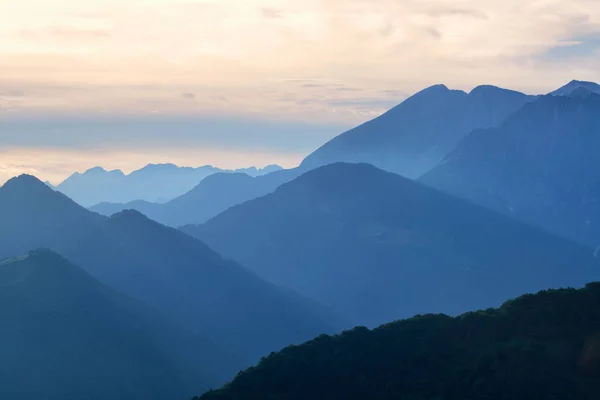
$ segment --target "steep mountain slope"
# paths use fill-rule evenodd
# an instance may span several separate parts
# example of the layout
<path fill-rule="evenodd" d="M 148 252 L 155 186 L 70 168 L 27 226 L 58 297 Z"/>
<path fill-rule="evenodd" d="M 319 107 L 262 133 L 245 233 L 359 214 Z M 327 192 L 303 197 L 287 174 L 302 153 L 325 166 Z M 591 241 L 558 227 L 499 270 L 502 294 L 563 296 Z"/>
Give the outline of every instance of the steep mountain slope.
<path fill-rule="evenodd" d="M 232 208 L 203 225 L 183 227 L 184 231 L 199 238 L 221 253 L 242 263 L 272 282 L 292 288 L 330 306 L 357 324 L 375 325 L 397 318 L 425 312 L 442 312 L 454 314 L 476 308 L 498 305 L 503 299 L 531 291 L 566 285 L 578 286 L 600 277 L 600 265 L 592 256 L 592 250 L 538 230 L 367 164 L 332 164 L 309 172 L 278 189 L 274 193 Z"/>
<path fill-rule="evenodd" d="M 252 167 L 234 171 L 226 171 L 209 165 L 197 168 L 181 167 L 171 164 L 150 164 L 145 167 L 126 175 L 121 170 L 107 171 L 100 167 L 93 168 L 81 173 L 75 173 L 58 185 L 56 189 L 65 194 L 80 204 L 87 207 L 103 202 L 128 202 L 136 200 L 142 200 L 162 203 L 170 200 L 187 192 L 208 176 L 216 173 L 227 172 L 245 173 L 254 177 L 282 169 L 274 165 L 261 169 Z"/>
<path fill-rule="evenodd" d="M 526 106 L 507 120 L 500 128 L 473 132 L 439 165 L 422 178 L 421 182 L 447 192 L 464 198 L 553 232 L 593 246 L 600 245 L 600 160 L 597 153 L 600 148 L 600 95 L 580 89 L 567 96 L 545 96 Z"/>
<path fill-rule="evenodd" d="M 0 191 L 0 204 L 6 204 L 5 198 L 17 198 L 19 193 L 13 193 L 12 186 L 21 185 L 28 188 L 24 193 L 38 193 L 34 200 L 10 203 L 13 208 L 0 210 L 0 221 L 5 215 L 30 216 L 30 210 L 37 212 L 37 218 L 15 218 L 11 226 L 0 224 L 0 238 L 10 238 L 12 245 L 9 249 L 0 242 L 0 257 L 13 255 L 15 249 L 31 244 L 41 230 L 48 233 L 42 237 L 50 243 L 46 246 L 41 239 L 34 241 L 36 245 L 51 248 L 75 263 L 102 282 L 173 317 L 180 323 L 207 336 L 238 354 L 247 362 L 252 362 L 260 356 L 289 344 L 300 342 L 320 333 L 336 331 L 342 325 L 325 307 L 267 283 L 236 263 L 223 259 L 204 244 L 174 229 L 162 226 L 134 211 L 127 211 L 109 218 L 99 216 L 83 209 L 59 193 L 53 191 L 35 178 L 24 176 L 7 183 L 8 187 Z M 91 220 L 91 224 L 82 224 L 71 215 L 80 215 Z M 12 226 L 23 226 L 18 237 L 11 237 Z M 53 221 L 65 221 L 60 225 L 45 223 L 49 219 Z M 60 216 L 54 211 L 60 208 L 55 205 L 61 203 Z"/>
<path fill-rule="evenodd" d="M 227 353 L 209 341 L 202 340 L 173 327 L 171 323 L 143 304 L 128 298 L 103 285 L 58 255 L 46 250 L 39 250 L 22 257 L 0 261 L 0 382 L 0 398 L 30 400 L 37 399 L 57 400 L 72 399 L 160 399 L 191 395 L 201 387 L 208 389 L 226 378 L 218 373 L 226 362 L 232 362 Z"/>
<path fill-rule="evenodd" d="M 52 248 L 64 243 L 70 243 L 83 234 L 91 230 L 105 218 L 93 213 L 78 205 L 62 194 L 51 189 L 32 176 L 23 175 L 18 178 L 11 179 L 0 188 L 0 257 L 18 254 L 23 254 L 34 248 L 47 247 Z"/>
<path fill-rule="evenodd" d="M 474 89 L 468 94 L 462 91 L 450 90 L 445 85 L 437 85 L 421 91 L 381 116 L 336 137 L 303 160 L 302 166 L 310 169 L 335 162 L 368 163 L 389 171 L 411 178 L 417 178 L 432 168 L 450 152 L 462 138 L 474 129 L 499 126 L 505 118 L 519 109 L 534 98 L 521 93 L 490 86 L 481 86 Z"/>
<path fill-rule="evenodd" d="M 548 291 L 522 297 L 504 304 L 501 308 L 466 314 L 456 318 L 439 315 L 420 316 L 386 325 L 371 331 L 359 327 L 335 337 L 322 336 L 300 346 L 288 348 L 263 360 L 257 367 L 248 369 L 221 390 L 205 394 L 200 400 L 318 399 L 343 400 L 363 399 L 476 400 L 523 400 L 540 399 L 590 400 L 598 398 L 600 387 L 598 364 L 600 357 L 600 286 L 596 282 L 581 290 Z"/>
<path fill-rule="evenodd" d="M 160 204 L 137 201 L 126 204 L 117 204 L 103 203 L 93 207 L 89 210 L 108 216 L 127 209 L 135 209 L 154 220 L 166 225 L 176 227 L 188 224 L 197 224 L 202 223 L 233 206 L 270 193 L 282 184 L 287 182 L 299 176 L 304 169 L 297 168 L 288 170 L 277 171 L 263 176 L 253 177 L 243 174 L 216 174 L 208 177 L 186 194 L 175 199 L 165 204 Z"/>

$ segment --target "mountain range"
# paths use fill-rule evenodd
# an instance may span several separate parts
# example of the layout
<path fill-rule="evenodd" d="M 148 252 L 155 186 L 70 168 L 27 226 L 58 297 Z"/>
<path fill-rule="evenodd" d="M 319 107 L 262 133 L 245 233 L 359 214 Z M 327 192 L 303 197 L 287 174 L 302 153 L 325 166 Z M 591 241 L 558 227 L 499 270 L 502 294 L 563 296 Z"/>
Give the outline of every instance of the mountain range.
<path fill-rule="evenodd" d="M 246 363 L 250 363 L 267 353 L 292 343 L 298 343 L 322 332 L 334 332 L 344 325 L 328 308 L 289 290 L 272 285 L 237 263 L 224 259 L 203 243 L 176 230 L 159 224 L 134 211 L 125 211 L 109 218 L 88 211 L 60 193 L 54 191 L 32 176 L 25 175 L 6 182 L 0 191 L 0 258 L 27 253 L 28 249 L 44 247 L 57 252 L 103 283 L 168 315 L 181 325 L 212 340 L 231 351 Z M 233 374 L 238 366 L 232 366 L 228 372 Z"/>
<path fill-rule="evenodd" d="M 367 163 L 412 179 L 417 178 L 435 166 L 451 151 L 461 139 L 475 129 L 499 126 L 510 115 L 535 98 L 522 93 L 491 86 L 479 86 L 468 93 L 458 90 L 450 90 L 444 85 L 435 85 L 419 92 L 382 115 L 334 138 L 307 157 L 302 163 L 307 169 L 336 162 Z"/>
<path fill-rule="evenodd" d="M 20 257 L 0 261 L 0 365 L 0 397 L 4 399 L 32 400 L 37 399 L 57 400 L 72 399 L 104 400 L 109 399 L 149 399 L 182 398 L 193 395 L 200 388 L 207 390 L 228 378 L 223 372 L 240 362 L 212 342 L 175 327 L 170 321 L 142 303 L 131 299 L 102 284 L 60 256 L 47 250 L 37 250 Z"/>
<path fill-rule="evenodd" d="M 220 173 L 212 175 L 206 178 L 190 191 L 164 204 L 160 204 L 142 201 L 136 201 L 124 204 L 120 203 L 101 203 L 89 209 L 103 215 L 109 216 L 124 210 L 134 209 L 163 224 L 174 227 L 190 224 L 199 224 L 206 221 L 231 207 L 267 194 L 273 191 L 282 184 L 291 180 L 300 175 L 304 169 L 300 168 L 282 170 L 255 177 L 251 177 L 245 174 L 228 174 Z"/>
<path fill-rule="evenodd" d="M 462 140 L 455 150 L 448 155 L 443 162 L 420 179 L 421 182 L 555 233 L 594 247 L 600 245 L 600 160 L 597 153 L 600 148 L 600 95 L 583 88 L 578 88 L 566 96 L 545 96 L 528 104 L 509 118 L 498 128 L 475 131 Z"/>
<path fill-rule="evenodd" d="M 187 192 L 208 176 L 217 173 L 241 173 L 253 176 L 259 176 L 282 169 L 274 164 L 261 169 L 253 167 L 235 170 L 223 170 L 209 165 L 196 168 L 186 167 L 179 167 L 173 164 L 150 164 L 143 168 L 126 174 L 119 170 L 107 171 L 100 167 L 96 167 L 81 173 L 76 172 L 55 188 L 60 191 L 81 205 L 88 207 L 104 202 L 122 203 L 138 200 L 160 203 L 166 202 Z"/>
<path fill-rule="evenodd" d="M 241 373 L 220 390 L 210 391 L 201 399 L 446 399 L 592 399 L 598 394 L 600 285 L 590 283 L 600 278 L 600 167 L 596 153 L 600 145 L 600 86 L 592 82 L 574 81 L 547 95 L 533 96 L 491 86 L 479 86 L 468 93 L 437 85 L 421 91 L 388 112 L 326 143 L 293 170 L 272 166 L 264 170 L 224 171 L 212 167 L 180 168 L 171 164 L 151 165 L 129 174 L 97 168 L 72 176 L 56 188 L 26 174 L 7 181 L 0 191 L 0 398 L 66 400 L 187 398 L 218 386 L 261 358 L 260 364 Z M 509 298 L 544 289 L 583 286 L 525 296 L 495 309 L 455 316 L 467 311 L 497 306 Z M 363 326 L 336 336 L 327 336 L 356 325 Z"/>
<path fill-rule="evenodd" d="M 280 185 L 315 167 L 337 162 L 355 162 L 370 163 L 381 168 L 411 178 L 418 177 L 433 167 L 454 148 L 457 142 L 475 128 L 499 125 L 507 116 L 536 97 L 491 86 L 480 86 L 467 93 L 449 89 L 443 85 L 435 85 L 416 94 L 381 116 L 338 136 L 307 157 L 299 167 L 288 171 L 280 171 L 253 179 L 234 178 L 218 173 L 207 183 L 202 182 L 188 193 L 164 205 L 146 201 L 117 202 L 105 201 L 91 209 L 106 216 L 127 209 L 135 209 L 162 223 L 172 226 L 202 223 L 230 207 L 270 193 Z"/>
<path fill-rule="evenodd" d="M 306 158 L 298 168 L 271 173 L 252 179 L 215 174 L 209 182 L 202 182 L 189 192 L 165 204 L 142 201 L 123 203 L 105 202 L 91 208 L 96 212 L 108 215 L 127 209 L 135 209 L 164 224 L 174 226 L 203 223 L 230 207 L 270 193 L 279 186 L 316 167 L 336 162 L 369 163 L 383 169 L 411 178 L 418 178 L 438 165 L 466 137 L 475 129 L 500 127 L 505 120 L 528 104 L 537 100 L 541 96 L 530 96 L 514 91 L 487 85 L 477 87 L 468 93 L 449 89 L 443 85 L 434 85 L 414 95 L 384 114 L 334 138 Z M 569 95 L 578 89 L 593 90 L 597 85 L 591 82 L 573 81 L 553 92 L 554 97 Z"/>
<path fill-rule="evenodd" d="M 431 312 L 457 313 L 498 305 L 506 298 L 546 288 L 568 286 L 580 287 L 587 282 L 600 278 L 600 260 L 594 259 L 592 250 L 448 195 L 392 173 L 385 172 L 370 165 L 338 163 L 315 169 L 280 187 L 274 193 L 232 208 L 202 225 L 183 227 L 183 231 L 205 242 L 222 254 L 241 263 L 271 282 L 294 289 L 332 307 L 335 311 L 356 324 L 374 326 L 396 318 Z"/>
<path fill-rule="evenodd" d="M 194 400 L 325 399 L 334 400 L 391 399 L 448 400 L 523 400 L 540 399 L 592 400 L 597 398 L 600 388 L 598 373 L 600 354 L 600 285 L 596 283 L 579 290 L 546 291 L 509 301 L 499 308 L 465 314 L 455 318 L 442 315 L 425 315 L 384 325 L 371 331 L 360 327 L 333 337 L 324 335 L 302 345 L 289 347 L 264 359 L 256 366 L 240 374 L 222 389 L 210 392 Z"/>

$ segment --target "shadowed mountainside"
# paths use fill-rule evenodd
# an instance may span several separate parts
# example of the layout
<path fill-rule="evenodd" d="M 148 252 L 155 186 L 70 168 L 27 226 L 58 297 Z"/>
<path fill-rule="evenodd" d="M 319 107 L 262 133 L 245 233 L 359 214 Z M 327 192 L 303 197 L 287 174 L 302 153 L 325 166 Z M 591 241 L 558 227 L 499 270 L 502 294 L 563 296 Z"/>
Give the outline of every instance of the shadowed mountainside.
<path fill-rule="evenodd" d="M 72 399 L 164 399 L 170 396 L 192 396 L 200 387 L 209 388 L 224 381 L 228 376 L 222 373 L 224 365 L 239 362 L 209 340 L 202 339 L 175 327 L 171 322 L 140 302 L 128 298 L 105 286 L 58 255 L 47 250 L 38 250 L 21 257 L 0 261 L 0 382 L 0 398 L 28 400 L 39 399 L 57 400 Z"/>
<path fill-rule="evenodd" d="M 507 120 L 500 128 L 475 131 L 465 138 L 459 145 L 441 164 L 421 178 L 421 182 L 552 232 L 595 247 L 600 244 L 600 160 L 597 154 L 600 144 L 600 95 L 592 93 L 582 87 L 566 96 L 545 96 L 527 105 Z"/>
<path fill-rule="evenodd" d="M 259 365 L 240 374 L 221 390 L 210 392 L 194 400 L 324 399 L 337 400 L 369 399 L 470 400 L 525 400 L 540 399 L 591 400 L 597 398 L 600 391 L 598 363 L 600 359 L 600 284 L 594 283 L 581 290 L 544 291 L 534 295 L 527 295 L 506 303 L 501 308 L 465 314 L 456 318 L 439 315 L 425 315 L 385 325 L 371 331 L 360 327 L 333 337 L 321 336 L 300 346 L 293 346 L 263 359 Z"/>

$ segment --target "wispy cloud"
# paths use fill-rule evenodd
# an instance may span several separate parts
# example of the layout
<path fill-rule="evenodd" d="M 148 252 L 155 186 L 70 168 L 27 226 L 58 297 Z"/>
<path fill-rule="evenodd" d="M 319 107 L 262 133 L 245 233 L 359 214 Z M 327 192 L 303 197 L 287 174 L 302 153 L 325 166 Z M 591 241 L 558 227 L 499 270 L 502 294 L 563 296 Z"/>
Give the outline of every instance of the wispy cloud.
<path fill-rule="evenodd" d="M 265 18 L 274 19 L 278 19 L 283 17 L 283 10 L 278 9 L 269 7 L 264 7 L 260 9 L 262 14 Z"/>
<path fill-rule="evenodd" d="M 20 31 L 20 37 L 27 39 L 64 39 L 87 40 L 103 38 L 108 38 L 112 35 L 110 32 L 105 30 L 83 29 L 76 28 L 65 26 L 56 26 L 54 27 L 49 27 L 37 30 L 24 30 Z"/>
<path fill-rule="evenodd" d="M 600 80 L 600 64 L 593 38 L 600 34 L 600 2 L 588 0 L 550 0 L 530 2 L 519 0 L 287 0 L 250 0 L 244 3 L 237 0 L 133 0 L 125 2 L 114 0 L 24 0 L 14 2 L 0 1 L 0 15 L 11 15 L 0 27 L 0 86 L 7 82 L 16 87 L 25 87 L 26 96 L 10 106 L 26 112 L 88 111 L 93 112 L 184 114 L 225 112 L 235 108 L 240 113 L 272 117 L 360 122 L 353 108 L 344 109 L 342 103 L 333 114 L 329 100 L 342 102 L 382 96 L 385 89 L 412 93 L 430 84 L 441 83 L 467 90 L 483 82 L 533 92 L 546 92 L 570 79 Z M 218 97 L 228 98 L 228 102 L 215 102 Z"/>
<path fill-rule="evenodd" d="M 467 17 L 481 19 L 489 19 L 488 15 L 484 11 L 474 8 L 470 9 L 464 8 L 447 8 L 442 5 L 440 6 L 428 8 L 425 12 L 426 15 L 433 17 L 455 17 L 453 16 Z"/>

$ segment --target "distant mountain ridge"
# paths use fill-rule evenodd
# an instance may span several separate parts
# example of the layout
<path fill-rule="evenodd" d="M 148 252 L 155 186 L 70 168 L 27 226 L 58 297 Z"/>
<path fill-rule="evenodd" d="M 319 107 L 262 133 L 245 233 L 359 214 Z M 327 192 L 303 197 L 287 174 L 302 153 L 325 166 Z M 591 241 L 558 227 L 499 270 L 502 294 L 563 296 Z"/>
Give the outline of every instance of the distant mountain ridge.
<path fill-rule="evenodd" d="M 389 320 L 427 312 L 459 313 L 475 308 L 495 307 L 505 298 L 551 287 L 578 286 L 600 278 L 600 260 L 594 259 L 592 249 L 546 233 L 530 226 L 445 194 L 395 174 L 380 170 L 370 165 L 338 163 L 315 169 L 280 187 L 271 194 L 233 207 L 202 225 L 182 227 L 183 231 L 200 239 L 224 255 L 240 262 L 267 280 L 296 290 L 332 307 L 336 312 L 356 324 L 375 326 Z"/>
<path fill-rule="evenodd" d="M 91 168 L 83 173 L 76 172 L 57 186 L 55 188 L 68 196 L 81 205 L 88 207 L 104 202 L 122 203 L 136 200 L 163 203 L 183 194 L 195 186 L 203 179 L 215 173 L 242 173 L 252 176 L 258 176 L 282 169 L 276 165 L 270 165 L 262 169 L 254 167 L 235 170 L 223 170 L 209 165 L 196 168 L 188 167 L 179 167 L 173 164 L 150 164 L 143 168 L 126 174 L 119 170 L 107 171 L 100 167 Z"/>
<path fill-rule="evenodd" d="M 203 223 L 231 207 L 262 196 L 272 192 L 282 184 L 291 181 L 305 171 L 302 167 L 292 169 L 276 171 L 268 174 L 252 177 L 245 174 L 233 173 L 228 174 L 220 173 L 209 176 L 188 192 L 164 204 L 160 204 L 142 201 L 136 201 L 124 204 L 120 203 L 102 203 L 90 208 L 91 211 L 104 215 L 109 216 L 124 210 L 133 209 L 138 211 L 152 219 L 168 226 L 177 227 L 189 224 L 196 224 Z"/>
<path fill-rule="evenodd" d="M 369 163 L 387 171 L 394 172 L 412 179 L 417 178 L 432 168 L 450 152 L 462 138 L 475 129 L 498 126 L 511 114 L 536 97 L 514 91 L 487 85 L 477 87 L 468 93 L 458 90 L 450 90 L 444 85 L 435 85 L 417 93 L 382 115 L 334 138 L 311 154 L 302 163 L 303 167 L 312 168 L 336 162 Z"/>

